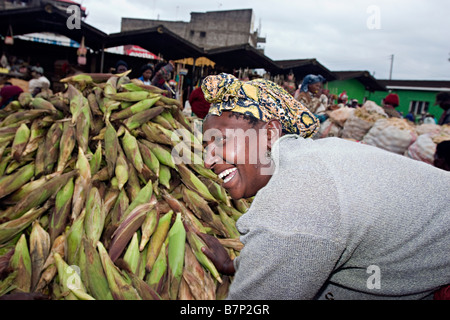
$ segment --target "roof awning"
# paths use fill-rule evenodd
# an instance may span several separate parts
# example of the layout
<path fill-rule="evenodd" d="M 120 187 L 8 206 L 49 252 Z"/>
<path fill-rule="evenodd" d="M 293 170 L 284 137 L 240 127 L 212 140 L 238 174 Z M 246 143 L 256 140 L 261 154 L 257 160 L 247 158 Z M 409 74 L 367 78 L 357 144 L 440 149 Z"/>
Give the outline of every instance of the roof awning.
<path fill-rule="evenodd" d="M 50 32 L 63 35 L 80 43 L 82 38 L 85 37 L 85 45 L 94 50 L 102 49 L 102 46 L 107 36 L 107 34 L 99 30 L 80 20 L 80 28 L 68 29 L 67 22 L 69 15 L 65 12 L 48 3 L 35 7 L 26 7 L 18 9 L 6 10 L 0 11 L 0 34 L 6 35 L 11 25 L 12 31 L 14 36 L 41 32 Z"/>
<path fill-rule="evenodd" d="M 305 76 L 309 74 L 322 75 L 328 81 L 336 80 L 336 76 L 329 70 L 315 59 L 301 59 L 299 60 L 280 60 L 274 61 L 278 66 L 284 73 L 288 73 L 292 71 L 296 79 L 301 81 Z"/>
<path fill-rule="evenodd" d="M 113 47 L 130 44 L 137 45 L 156 54 L 161 54 L 165 60 L 175 60 L 188 57 L 199 57 L 204 55 L 204 50 L 198 47 L 177 35 L 162 25 L 152 28 L 121 32 L 108 35 L 106 39 L 105 48 Z"/>
<path fill-rule="evenodd" d="M 223 47 L 207 50 L 206 56 L 217 64 L 226 68 L 231 69 L 247 68 L 252 69 L 264 69 L 269 72 L 277 72 L 279 68 L 277 66 L 273 61 L 255 48 L 246 43 L 241 45 Z"/>

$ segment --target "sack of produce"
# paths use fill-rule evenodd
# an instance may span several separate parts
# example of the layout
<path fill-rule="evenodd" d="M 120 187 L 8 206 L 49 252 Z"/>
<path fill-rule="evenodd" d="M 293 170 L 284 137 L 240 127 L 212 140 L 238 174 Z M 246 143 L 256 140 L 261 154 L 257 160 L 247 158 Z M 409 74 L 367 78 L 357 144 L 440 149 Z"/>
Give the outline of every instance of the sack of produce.
<path fill-rule="evenodd" d="M 416 141 L 417 135 L 413 126 L 409 124 L 407 120 L 398 118 L 390 118 L 386 119 L 381 119 L 377 120 L 368 132 L 363 139 L 363 143 L 374 146 L 399 154 L 403 155 L 410 145 Z"/>
<path fill-rule="evenodd" d="M 361 141 L 377 120 L 387 118 L 387 116 L 383 109 L 377 105 L 372 101 L 368 101 L 360 108 L 356 108 L 352 115 L 347 119 L 344 125 L 342 132 L 342 138 L 351 139 Z"/>
<path fill-rule="evenodd" d="M 434 161 L 434 155 L 436 151 L 436 144 L 433 140 L 431 134 L 423 134 L 418 136 L 417 140 L 413 143 L 409 147 L 405 155 L 410 158 L 428 163 L 432 165 Z"/>
<path fill-rule="evenodd" d="M 346 107 L 342 107 L 329 113 L 329 119 L 333 122 L 341 127 L 344 127 L 344 125 L 348 118 L 354 113 L 355 109 L 353 108 Z"/>
<path fill-rule="evenodd" d="M 441 126 L 436 124 L 421 124 L 416 126 L 416 132 L 418 136 L 429 133 L 434 134 L 439 133 L 441 130 Z"/>
<path fill-rule="evenodd" d="M 341 126 L 335 123 L 330 119 L 328 119 L 322 123 L 321 124 L 319 130 L 315 135 L 313 138 L 315 139 L 319 139 L 329 137 L 339 137 L 341 136 L 342 128 Z"/>

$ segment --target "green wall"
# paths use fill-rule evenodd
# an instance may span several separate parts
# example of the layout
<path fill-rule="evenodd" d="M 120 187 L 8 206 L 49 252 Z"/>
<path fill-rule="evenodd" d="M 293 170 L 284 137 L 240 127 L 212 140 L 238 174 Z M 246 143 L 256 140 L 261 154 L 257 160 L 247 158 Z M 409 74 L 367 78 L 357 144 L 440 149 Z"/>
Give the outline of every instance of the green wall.
<path fill-rule="evenodd" d="M 371 100 L 380 105 L 382 104 L 382 100 L 386 97 L 389 92 L 387 91 L 379 91 L 371 92 L 365 89 L 364 85 L 355 79 L 351 79 L 347 80 L 341 80 L 331 81 L 324 86 L 329 89 L 331 94 L 335 94 L 339 96 L 339 94 L 346 90 L 350 100 L 353 99 L 357 99 L 361 104 L 365 99 Z M 406 115 L 409 111 L 411 101 L 420 101 L 429 102 L 429 107 L 428 112 L 434 116 L 438 121 L 444 111 L 438 106 L 434 105 L 436 96 L 438 92 L 436 91 L 426 91 L 404 90 L 392 90 L 392 93 L 399 94 L 400 104 L 396 109 Z"/>

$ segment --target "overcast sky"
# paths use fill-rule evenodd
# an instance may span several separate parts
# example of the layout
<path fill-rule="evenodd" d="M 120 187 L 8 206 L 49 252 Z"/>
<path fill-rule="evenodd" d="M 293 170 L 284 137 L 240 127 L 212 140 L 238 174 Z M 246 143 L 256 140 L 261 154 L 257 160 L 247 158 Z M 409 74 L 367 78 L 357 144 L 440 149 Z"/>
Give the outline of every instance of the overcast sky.
<path fill-rule="evenodd" d="M 170 0 L 107 0 L 103 1 L 79 0 L 87 9 L 88 16 L 86 22 L 107 33 L 120 32 L 121 17 L 154 19 L 190 22 L 190 12 L 200 12 L 241 9 L 253 9 L 255 21 L 255 30 L 261 25 L 260 35 L 266 38 L 265 53 L 270 59 L 278 60 L 316 58 L 319 62 L 332 71 L 367 70 L 378 79 L 389 79 L 391 63 L 391 56 L 394 55 L 392 79 L 431 80 L 450 80 L 450 20 L 448 16 L 450 12 L 450 1 L 440 0 L 318 0 L 305 1 L 279 0 L 274 1 L 262 0 L 251 1 L 247 0 L 200 0 L 192 1 Z"/>

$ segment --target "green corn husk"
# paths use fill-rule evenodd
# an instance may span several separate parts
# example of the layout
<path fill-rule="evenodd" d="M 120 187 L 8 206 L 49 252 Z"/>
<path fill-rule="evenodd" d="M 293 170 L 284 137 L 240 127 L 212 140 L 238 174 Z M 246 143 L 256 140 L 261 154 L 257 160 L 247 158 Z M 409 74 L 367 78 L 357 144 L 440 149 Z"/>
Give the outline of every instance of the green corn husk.
<path fill-rule="evenodd" d="M 111 119 L 112 121 L 119 120 L 123 120 L 128 118 L 138 113 L 146 110 L 152 107 L 160 98 L 161 97 L 156 97 L 156 98 L 140 100 L 140 101 L 121 111 L 111 114 L 110 120 Z"/>
<path fill-rule="evenodd" d="M 118 267 L 115 266 L 108 253 L 101 242 L 97 242 L 97 247 L 101 260 L 103 268 L 107 278 L 109 287 L 113 296 L 114 300 L 142 300 L 135 288 L 127 280 L 127 279 Z"/>
<path fill-rule="evenodd" d="M 178 293 L 181 281 L 183 271 L 185 251 L 186 235 L 186 231 L 184 227 L 183 223 L 181 219 L 181 214 L 182 213 L 178 212 L 175 221 L 170 230 L 168 236 L 169 240 L 168 245 L 168 253 L 169 279 L 170 287 L 169 292 L 169 296 L 172 300 L 176 300 Z"/>
<path fill-rule="evenodd" d="M 50 252 L 51 246 L 51 242 L 49 233 L 43 229 L 38 220 L 35 220 L 33 223 L 32 230 L 30 236 L 30 252 L 32 272 L 31 285 L 32 291 L 36 287 L 41 275 L 41 273 L 43 270 L 44 264 L 47 259 Z"/>
<path fill-rule="evenodd" d="M 20 238 L 15 247 L 14 253 L 10 260 L 10 268 L 18 272 L 15 278 L 14 283 L 16 287 L 16 291 L 23 292 L 30 292 L 32 283 L 32 271 L 31 260 L 26 238 L 24 233 Z"/>
<path fill-rule="evenodd" d="M 84 226 L 86 237 L 89 240 L 94 244 L 99 241 L 104 228 L 104 226 L 106 215 L 104 208 L 102 199 L 99 191 L 95 186 L 90 189 L 89 195 L 86 202 L 85 208 L 86 212 L 84 222 Z"/>
<path fill-rule="evenodd" d="M 141 227 L 141 239 L 139 247 L 139 251 L 143 252 L 148 242 L 155 231 L 159 221 L 160 215 L 159 211 L 155 208 L 149 211 Z"/>
<path fill-rule="evenodd" d="M 132 163 L 136 170 L 140 173 L 142 173 L 144 162 L 138 146 L 137 139 L 127 130 L 125 130 L 125 133 L 123 138 L 122 139 L 122 147 L 128 160 Z"/>
<path fill-rule="evenodd" d="M 13 141 L 11 153 L 12 154 L 14 159 L 19 162 L 21 159 L 23 153 L 29 140 L 31 131 L 25 123 L 23 123 L 17 130 Z"/>
<path fill-rule="evenodd" d="M 122 253 L 126 246 L 129 242 L 133 235 L 141 226 L 145 219 L 148 212 L 153 209 L 156 203 L 156 197 L 154 200 L 148 203 L 142 204 L 135 207 L 123 221 L 117 229 L 112 236 L 111 244 L 109 250 L 109 254 L 112 261 L 117 260 Z"/>
<path fill-rule="evenodd" d="M 65 186 L 58 191 L 56 195 L 55 201 L 55 205 L 53 213 L 50 220 L 49 229 L 50 237 L 52 242 L 63 232 L 68 222 L 70 215 L 72 204 L 72 198 L 74 191 L 74 181 L 73 177 L 68 180 Z"/>
<path fill-rule="evenodd" d="M 100 169 L 102 164 L 102 144 L 100 140 L 97 145 L 97 147 L 96 151 L 93 155 L 91 160 L 89 161 L 91 170 L 91 174 L 92 176 L 96 174 Z"/>
<path fill-rule="evenodd" d="M 161 247 L 165 240 L 167 236 L 169 230 L 172 217 L 174 211 L 171 210 L 160 218 L 156 229 L 150 240 L 149 244 L 149 248 L 147 254 L 147 258 L 146 269 L 149 273 L 151 271 L 160 251 Z"/>
<path fill-rule="evenodd" d="M 75 131 L 76 133 L 75 127 L 69 122 L 65 122 L 63 126 L 63 130 L 61 138 L 59 151 L 59 155 L 57 163 L 57 171 L 61 173 L 64 169 L 71 156 L 76 144 Z"/>
<path fill-rule="evenodd" d="M 160 163 L 157 157 L 147 145 L 139 141 L 138 142 L 139 149 L 143 158 L 144 163 L 150 168 L 157 177 L 159 177 L 160 167 Z"/>
<path fill-rule="evenodd" d="M 0 199 L 14 192 L 20 188 L 28 182 L 34 175 L 35 167 L 34 162 L 21 168 L 17 171 L 8 176 L 4 176 L 0 178 Z"/>
<path fill-rule="evenodd" d="M 114 172 L 118 155 L 118 151 L 119 141 L 117 137 L 117 133 L 115 129 L 109 121 L 109 120 L 106 121 L 105 144 L 105 158 L 107 163 L 108 173 L 110 177 L 114 177 Z"/>
<path fill-rule="evenodd" d="M 131 271 L 136 275 L 138 270 L 140 257 L 139 244 L 138 235 L 136 231 L 133 235 L 131 240 L 125 252 L 124 256 L 124 260 L 128 265 Z"/>
<path fill-rule="evenodd" d="M 48 181 L 43 185 L 41 189 L 37 189 L 32 191 L 27 197 L 21 199 L 13 208 L 12 213 L 9 217 L 13 219 L 17 218 L 21 216 L 31 209 L 39 206 L 53 196 L 67 183 L 69 179 L 75 176 L 77 173 L 75 170 L 59 176 L 57 176 Z"/>
<path fill-rule="evenodd" d="M 83 243 L 84 253 L 86 257 L 85 269 L 87 274 L 89 291 L 95 299 L 102 300 L 114 300 L 105 274 L 103 268 L 101 260 L 98 252 L 93 244 L 85 237 L 82 238 Z"/>
<path fill-rule="evenodd" d="M 135 114 L 123 121 L 124 125 L 130 130 L 133 130 L 139 127 L 145 123 L 146 123 L 161 113 L 164 109 L 164 107 L 159 106 L 157 107 L 153 107 L 150 109 L 145 110 Z"/>
<path fill-rule="evenodd" d="M 161 293 L 161 287 L 163 283 L 164 277 L 167 271 L 168 264 L 167 259 L 167 251 L 168 237 L 167 240 L 162 244 L 158 255 L 153 265 L 151 271 L 147 275 L 146 281 L 148 285 L 156 291 Z"/>
<path fill-rule="evenodd" d="M 74 268 L 68 265 L 58 253 L 54 255 L 59 277 L 59 281 L 63 295 L 65 296 L 65 300 L 96 300 L 88 294 L 80 276 Z"/>

